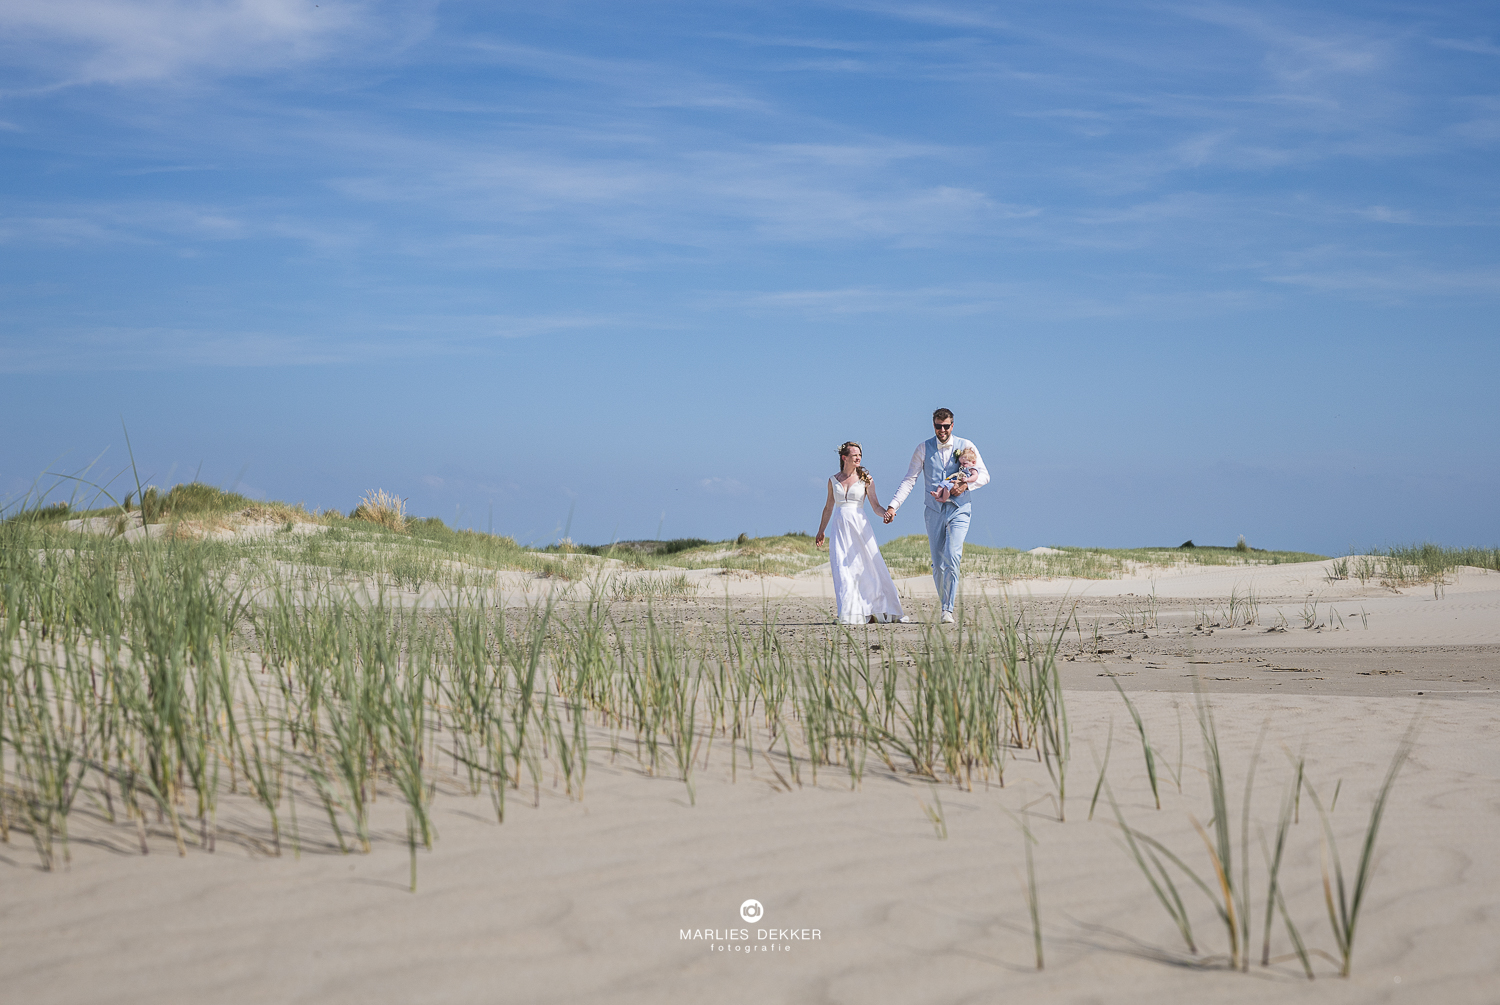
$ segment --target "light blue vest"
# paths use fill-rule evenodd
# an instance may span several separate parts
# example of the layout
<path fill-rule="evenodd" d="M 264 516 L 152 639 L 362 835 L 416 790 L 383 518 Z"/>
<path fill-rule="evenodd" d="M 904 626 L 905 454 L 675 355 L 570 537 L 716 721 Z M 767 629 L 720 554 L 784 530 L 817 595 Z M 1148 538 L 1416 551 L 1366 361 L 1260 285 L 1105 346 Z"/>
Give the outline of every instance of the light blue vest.
<path fill-rule="evenodd" d="M 945 464 L 940 459 L 940 446 L 935 435 L 924 443 L 925 452 L 923 466 L 925 489 L 924 493 L 926 508 L 934 510 L 939 510 L 946 514 L 970 510 L 970 495 L 967 491 L 954 501 L 941 502 L 929 494 L 940 489 L 948 478 L 959 470 L 959 455 L 963 449 L 972 445 L 968 441 L 955 436 L 950 438 L 953 448 Z"/>

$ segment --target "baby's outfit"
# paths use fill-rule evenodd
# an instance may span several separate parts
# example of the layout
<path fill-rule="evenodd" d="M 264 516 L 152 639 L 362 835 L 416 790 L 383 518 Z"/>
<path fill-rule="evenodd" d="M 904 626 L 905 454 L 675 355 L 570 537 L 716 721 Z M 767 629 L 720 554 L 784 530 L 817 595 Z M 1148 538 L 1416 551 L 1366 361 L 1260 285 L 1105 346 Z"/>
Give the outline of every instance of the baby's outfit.
<path fill-rule="evenodd" d="M 977 467 L 960 467 L 957 472 L 945 479 L 945 486 L 930 494 L 940 501 L 948 501 L 951 497 L 951 489 L 961 481 L 966 483 L 972 480 L 977 474 Z"/>

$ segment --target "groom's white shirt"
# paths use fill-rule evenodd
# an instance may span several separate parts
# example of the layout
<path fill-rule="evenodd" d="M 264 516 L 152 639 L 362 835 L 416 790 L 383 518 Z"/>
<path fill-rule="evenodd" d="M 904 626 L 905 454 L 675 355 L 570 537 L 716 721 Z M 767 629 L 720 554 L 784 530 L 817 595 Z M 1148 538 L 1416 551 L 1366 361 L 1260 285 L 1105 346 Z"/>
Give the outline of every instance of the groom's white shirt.
<path fill-rule="evenodd" d="M 990 479 L 987 469 L 977 448 L 972 442 L 954 435 L 950 437 L 947 444 L 938 444 L 937 455 L 945 467 L 954 449 L 972 448 L 976 456 L 976 475 L 974 481 L 969 484 L 966 491 L 971 491 L 987 484 Z M 890 504 L 894 508 L 898 509 L 913 489 L 922 472 L 926 459 L 927 440 L 919 443 L 914 453 L 907 474 L 895 493 Z"/>

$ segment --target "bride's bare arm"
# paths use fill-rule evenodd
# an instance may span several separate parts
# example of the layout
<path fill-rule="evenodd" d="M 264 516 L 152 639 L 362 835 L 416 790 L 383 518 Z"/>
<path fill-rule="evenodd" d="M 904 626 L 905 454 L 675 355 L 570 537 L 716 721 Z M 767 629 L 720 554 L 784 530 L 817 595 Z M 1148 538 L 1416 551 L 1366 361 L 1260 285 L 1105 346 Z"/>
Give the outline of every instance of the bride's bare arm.
<path fill-rule="evenodd" d="M 873 507 L 876 514 L 883 516 L 884 511 L 879 502 L 873 480 L 866 485 L 866 496 Z"/>
<path fill-rule="evenodd" d="M 828 486 L 827 498 L 814 544 L 821 547 L 825 540 L 825 533 L 835 502 L 832 480 L 830 479 Z"/>

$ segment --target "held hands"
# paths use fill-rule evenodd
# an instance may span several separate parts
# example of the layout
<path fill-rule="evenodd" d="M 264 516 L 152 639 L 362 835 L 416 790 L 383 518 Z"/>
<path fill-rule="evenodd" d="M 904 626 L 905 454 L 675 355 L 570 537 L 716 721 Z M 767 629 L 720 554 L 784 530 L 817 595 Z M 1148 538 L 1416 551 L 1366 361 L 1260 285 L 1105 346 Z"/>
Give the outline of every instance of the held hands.
<path fill-rule="evenodd" d="M 894 506 L 889 506 L 884 510 L 883 517 L 883 522 L 886 524 L 890 524 L 893 520 L 896 511 Z"/>

